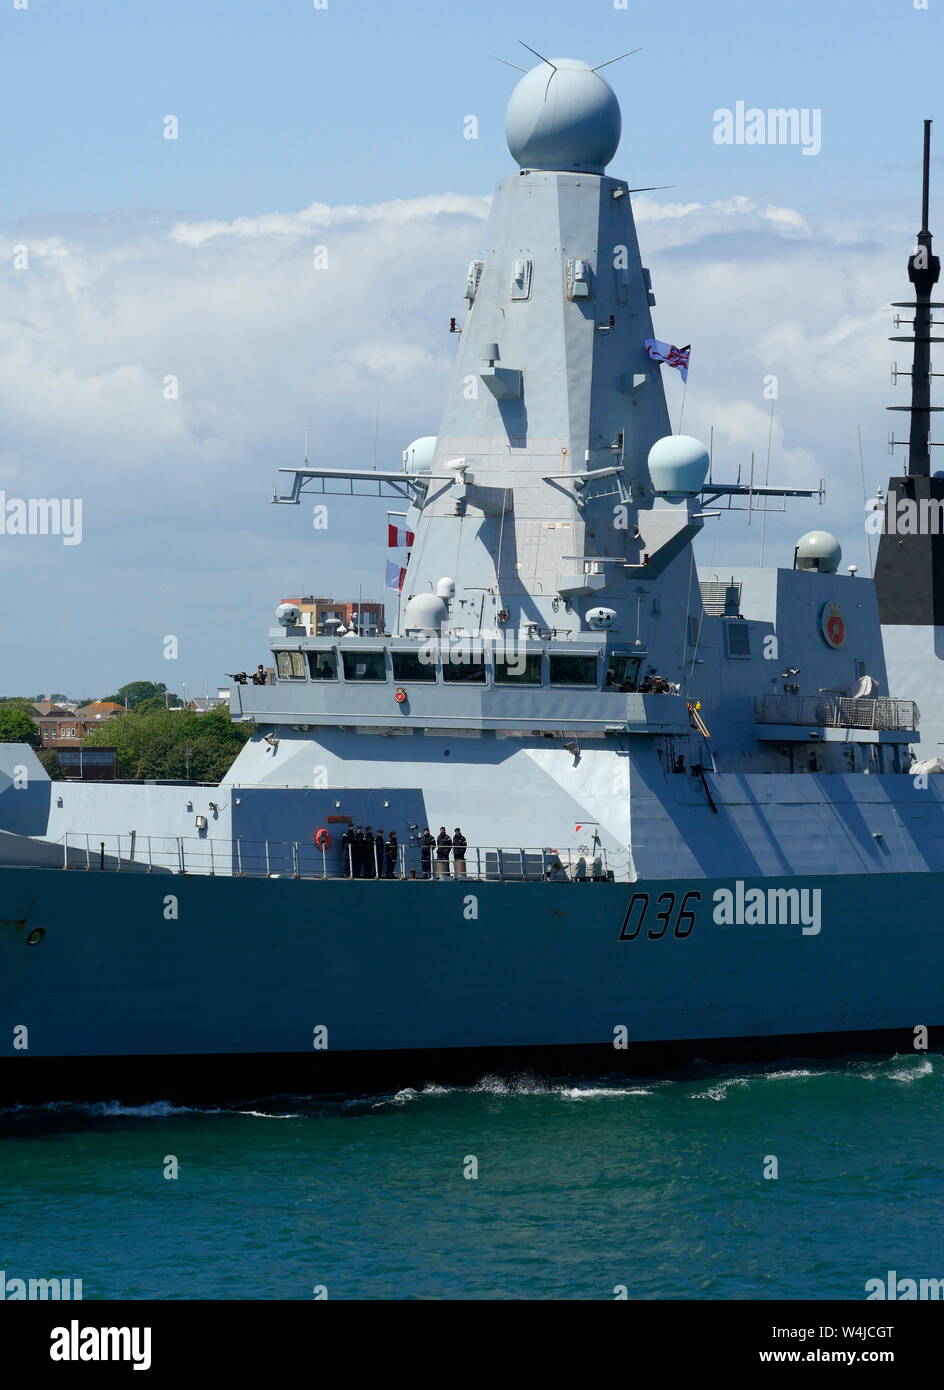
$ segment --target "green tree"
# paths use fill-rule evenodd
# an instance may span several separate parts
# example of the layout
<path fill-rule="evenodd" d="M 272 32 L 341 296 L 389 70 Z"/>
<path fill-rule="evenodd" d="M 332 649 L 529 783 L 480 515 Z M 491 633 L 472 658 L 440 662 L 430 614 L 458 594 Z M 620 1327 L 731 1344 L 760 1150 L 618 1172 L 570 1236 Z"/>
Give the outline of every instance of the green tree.
<path fill-rule="evenodd" d="M 39 735 L 37 727 L 25 710 L 12 706 L 0 707 L 0 742 L 28 743 L 33 746 L 38 745 Z"/>
<path fill-rule="evenodd" d="M 54 749 L 39 749 L 37 753 L 39 760 L 52 780 L 63 780 L 65 773 Z"/>
<path fill-rule="evenodd" d="M 113 695 L 106 697 L 109 701 L 121 704 L 126 704 L 129 710 L 133 710 L 145 700 L 159 697 L 162 703 L 167 686 L 163 683 L 157 683 L 150 681 L 140 680 L 125 684 Z"/>
<path fill-rule="evenodd" d="M 87 747 L 114 746 L 117 750 L 119 776 L 131 778 L 184 779 L 187 774 L 187 746 L 193 750 L 190 756 L 190 778 L 197 781 L 218 781 L 225 773 L 249 736 L 249 727 L 232 723 L 227 708 L 221 707 L 204 714 L 157 709 L 146 713 L 127 713 L 102 722 L 90 731 L 85 741 Z"/>

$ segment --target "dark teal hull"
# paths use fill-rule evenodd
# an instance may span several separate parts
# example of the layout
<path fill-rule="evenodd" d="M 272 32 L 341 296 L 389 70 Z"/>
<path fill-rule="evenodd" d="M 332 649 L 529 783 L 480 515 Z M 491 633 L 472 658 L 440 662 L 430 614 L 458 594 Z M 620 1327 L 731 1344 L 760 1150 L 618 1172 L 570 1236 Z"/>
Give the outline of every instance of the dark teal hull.
<path fill-rule="evenodd" d="M 907 1052 L 944 1025 L 944 937 L 940 931 L 942 876 L 934 874 L 840 876 L 795 882 L 823 892 L 820 931 L 805 935 L 800 923 L 723 925 L 714 920 L 713 891 L 732 882 L 711 880 L 625 884 L 414 882 L 218 878 L 4 868 L 0 873 L 0 1094 L 10 1101 L 115 1095 L 177 1096 L 194 1087 L 219 1096 L 471 1079 L 492 1068 L 661 1070 L 693 1056 L 740 1056 L 869 1047 Z"/>

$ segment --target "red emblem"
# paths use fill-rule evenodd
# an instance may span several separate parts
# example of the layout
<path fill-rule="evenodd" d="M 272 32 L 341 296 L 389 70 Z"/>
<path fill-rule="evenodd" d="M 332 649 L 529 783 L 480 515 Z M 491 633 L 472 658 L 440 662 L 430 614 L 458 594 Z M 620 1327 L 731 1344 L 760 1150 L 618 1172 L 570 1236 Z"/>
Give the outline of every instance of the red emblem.
<path fill-rule="evenodd" d="M 839 648 L 844 644 L 846 633 L 845 623 L 838 604 L 834 602 L 828 602 L 823 607 L 820 617 L 820 628 L 825 641 L 833 648 Z"/>

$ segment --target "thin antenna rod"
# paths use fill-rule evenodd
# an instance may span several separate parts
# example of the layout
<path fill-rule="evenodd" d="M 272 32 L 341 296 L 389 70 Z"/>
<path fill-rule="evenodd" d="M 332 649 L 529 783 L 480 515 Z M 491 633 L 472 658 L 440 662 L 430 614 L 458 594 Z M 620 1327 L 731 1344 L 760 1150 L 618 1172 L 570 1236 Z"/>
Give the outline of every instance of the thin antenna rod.
<path fill-rule="evenodd" d="M 929 188 L 931 120 L 924 120 L 923 178 L 922 205 L 922 231 L 927 232 L 929 228 Z"/>
<path fill-rule="evenodd" d="M 861 424 L 857 427 L 858 443 L 858 453 L 863 503 L 867 507 L 868 499 L 866 493 L 866 485 L 864 467 Z M 871 533 L 866 526 L 866 536 L 869 564 L 869 574 L 871 578 L 874 574 L 871 538 Z"/>
<path fill-rule="evenodd" d="M 523 69 L 523 68 L 495 55 L 487 55 L 495 60 L 520 72 L 524 73 L 528 70 Z"/>
<path fill-rule="evenodd" d="M 629 51 L 592 68 L 592 71 L 597 72 L 599 69 L 617 62 L 642 50 L 638 47 L 637 49 Z"/>
<path fill-rule="evenodd" d="M 542 61 L 547 64 L 555 71 L 557 71 L 556 65 L 555 65 L 523 41 L 519 40 L 520 44 L 525 47 Z"/>

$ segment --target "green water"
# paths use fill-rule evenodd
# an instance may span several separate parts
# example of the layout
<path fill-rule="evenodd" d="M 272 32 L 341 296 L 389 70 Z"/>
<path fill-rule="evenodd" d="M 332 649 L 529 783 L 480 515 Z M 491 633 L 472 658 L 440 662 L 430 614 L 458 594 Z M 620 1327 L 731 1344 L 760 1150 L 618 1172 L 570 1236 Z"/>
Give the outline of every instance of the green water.
<path fill-rule="evenodd" d="M 917 1055 L 897 1058 L 783 1062 L 762 1068 L 694 1069 L 672 1080 L 483 1080 L 475 1089 L 433 1089 L 361 1100 L 284 1098 L 236 1111 L 171 1107 L 53 1106 L 0 1113 L 0 1266 L 10 1278 L 81 1277 L 85 1299 L 310 1299 L 320 1285 L 331 1299 L 612 1299 L 621 1285 L 633 1299 L 865 1298 L 865 1281 L 895 1269 L 900 1277 L 944 1278 L 943 1215 L 944 1057 Z"/>

